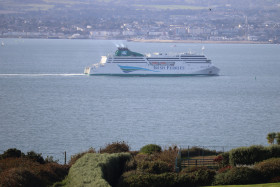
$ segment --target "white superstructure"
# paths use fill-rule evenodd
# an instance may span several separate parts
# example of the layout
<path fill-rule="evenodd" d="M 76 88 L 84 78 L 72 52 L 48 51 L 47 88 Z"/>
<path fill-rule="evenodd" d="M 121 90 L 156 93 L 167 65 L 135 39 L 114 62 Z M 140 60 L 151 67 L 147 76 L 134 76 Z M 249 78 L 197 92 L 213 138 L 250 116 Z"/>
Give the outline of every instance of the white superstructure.
<path fill-rule="evenodd" d="M 90 75 L 141 75 L 146 76 L 151 75 L 168 76 L 191 75 L 218 75 L 219 69 L 211 64 L 211 60 L 207 59 L 204 55 L 200 55 L 190 54 L 185 53 L 172 56 L 166 54 L 144 55 L 131 51 L 125 47 L 119 47 L 114 55 L 102 56 L 101 60 L 98 64 L 94 64 L 90 67 L 86 67 L 84 73 Z"/>

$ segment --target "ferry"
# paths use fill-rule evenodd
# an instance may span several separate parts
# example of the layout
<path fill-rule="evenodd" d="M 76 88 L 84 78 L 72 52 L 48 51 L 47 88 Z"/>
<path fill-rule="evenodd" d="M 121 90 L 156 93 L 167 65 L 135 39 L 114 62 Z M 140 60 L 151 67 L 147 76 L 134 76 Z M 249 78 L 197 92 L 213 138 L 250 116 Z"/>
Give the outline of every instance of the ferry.
<path fill-rule="evenodd" d="M 113 55 L 102 56 L 100 62 L 93 65 L 84 69 L 84 74 L 91 75 L 114 75 L 121 76 L 125 75 L 144 76 L 177 76 L 200 75 L 208 75 L 206 76 L 218 75 L 220 70 L 217 67 L 213 66 L 211 60 L 206 58 L 204 55 L 199 55 L 188 53 L 186 53 L 171 55 L 159 53 L 149 54 L 144 55 L 140 53 L 134 52 L 130 50 L 126 47 L 119 47 Z"/>

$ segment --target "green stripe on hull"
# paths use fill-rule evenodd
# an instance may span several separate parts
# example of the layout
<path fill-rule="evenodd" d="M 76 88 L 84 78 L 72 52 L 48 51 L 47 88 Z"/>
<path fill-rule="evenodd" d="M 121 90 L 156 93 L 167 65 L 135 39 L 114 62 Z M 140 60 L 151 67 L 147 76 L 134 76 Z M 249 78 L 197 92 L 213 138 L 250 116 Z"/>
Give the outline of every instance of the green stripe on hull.
<path fill-rule="evenodd" d="M 154 77 L 173 77 L 190 76 L 217 76 L 219 75 L 209 74 L 90 74 L 90 76 L 124 76 L 129 77 L 138 76 L 149 77 L 147 76 Z"/>

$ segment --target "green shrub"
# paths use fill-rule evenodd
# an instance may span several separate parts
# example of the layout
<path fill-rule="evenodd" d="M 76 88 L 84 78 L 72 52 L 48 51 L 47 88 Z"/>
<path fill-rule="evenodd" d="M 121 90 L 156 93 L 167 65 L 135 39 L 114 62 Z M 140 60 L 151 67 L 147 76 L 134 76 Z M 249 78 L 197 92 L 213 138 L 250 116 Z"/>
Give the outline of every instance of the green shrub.
<path fill-rule="evenodd" d="M 136 170 L 137 168 L 137 163 L 134 156 L 133 158 L 132 156 L 132 160 L 131 158 L 130 160 L 126 162 L 124 170 L 125 172 L 133 170 Z"/>
<path fill-rule="evenodd" d="M 186 175 L 191 179 L 188 179 L 189 183 L 190 181 L 192 185 L 200 186 L 211 185 L 214 179 L 214 177 L 216 173 L 214 170 L 211 170 L 206 167 L 192 167 L 190 168 L 186 168 L 182 170 L 179 174 L 182 175 Z"/>
<path fill-rule="evenodd" d="M 189 176 L 191 177 L 192 180 L 192 183 L 198 186 L 204 186 L 211 185 L 213 183 L 215 174 L 216 174 L 216 172 L 212 170 L 205 168 L 199 168 L 199 169 L 190 173 L 189 172 Z"/>
<path fill-rule="evenodd" d="M 261 182 L 262 180 L 262 178 L 259 172 L 256 170 L 250 168 L 244 167 L 235 167 L 223 173 L 218 173 L 215 177 L 213 184 L 216 185 L 232 185 L 251 184 L 256 184 Z"/>
<path fill-rule="evenodd" d="M 43 159 L 42 154 L 37 153 L 33 151 L 30 151 L 29 153 L 28 151 L 25 157 L 28 159 L 30 159 L 37 162 L 41 164 L 44 164 L 45 162 L 44 157 Z"/>
<path fill-rule="evenodd" d="M 180 173 L 177 178 L 176 185 L 175 187 L 191 187 L 196 186 L 198 185 L 194 184 L 193 180 L 189 174 L 185 173 Z"/>
<path fill-rule="evenodd" d="M 260 171 L 260 172 L 264 178 L 264 182 L 274 182 L 275 180 L 273 181 L 274 178 L 280 177 L 280 158 L 272 158 L 267 160 L 266 160 L 256 164 L 254 167 L 256 170 Z"/>
<path fill-rule="evenodd" d="M 1 159 L 9 158 L 14 157 L 20 158 L 18 157 L 24 156 L 24 153 L 23 153 L 19 150 L 15 148 L 12 148 L 7 150 L 0 156 Z"/>
<path fill-rule="evenodd" d="M 116 184 L 124 169 L 125 163 L 127 161 L 132 157 L 129 153 L 101 154 L 93 154 L 87 153 L 75 162 L 70 169 L 69 173 L 66 179 L 61 183 L 71 186 L 86 186 L 84 185 L 91 186 L 113 186 Z"/>
<path fill-rule="evenodd" d="M 129 175 L 125 174 L 123 176 L 120 181 L 118 185 L 118 187 L 125 187 L 129 186 L 138 187 L 176 187 L 178 186 L 178 182 L 177 181 L 178 175 L 174 173 L 153 174 L 145 174 L 133 173 L 129 173 Z"/>
<path fill-rule="evenodd" d="M 280 145 L 272 145 L 268 147 L 270 154 L 269 158 L 275 158 L 280 157 Z"/>
<path fill-rule="evenodd" d="M 96 153 L 96 151 L 92 148 L 91 148 L 87 151 L 76 154 L 72 156 L 71 157 L 70 161 L 67 163 L 71 166 L 80 158 L 87 153 Z"/>
<path fill-rule="evenodd" d="M 218 164 L 219 168 L 223 168 L 229 165 L 230 165 L 229 162 L 229 152 L 225 152 L 225 153 L 220 154 L 216 157 L 214 158 L 214 162 L 216 162 Z"/>
<path fill-rule="evenodd" d="M 44 163 L 57 163 L 60 161 L 58 160 L 54 160 L 53 156 L 47 156 L 44 161 L 46 162 Z"/>
<path fill-rule="evenodd" d="M 103 163 L 99 165 L 101 165 L 104 179 L 112 186 L 115 186 L 117 183 L 120 177 L 124 171 L 126 162 L 131 158 L 131 155 L 127 153 L 128 154 L 124 154 L 118 153 L 117 155 L 108 159 L 107 163 Z"/>
<path fill-rule="evenodd" d="M 234 149 L 229 152 L 229 157 L 230 163 L 232 166 L 241 165 L 251 165 L 257 162 L 259 162 L 268 158 L 269 158 L 270 154 L 270 152 L 268 148 L 261 146 L 251 146 L 249 147 L 242 147 Z"/>
<path fill-rule="evenodd" d="M 225 152 L 221 154 L 222 158 L 222 162 L 221 163 L 222 167 L 226 167 L 226 166 L 230 165 L 229 158 L 229 152 Z"/>
<path fill-rule="evenodd" d="M 158 160 L 159 160 L 163 161 L 167 163 L 171 166 L 173 166 L 170 168 L 174 171 L 175 170 L 175 166 L 174 164 L 179 151 L 177 147 L 175 146 L 171 147 L 170 147 L 167 149 L 162 150 L 161 152 L 156 155 Z"/>
<path fill-rule="evenodd" d="M 106 145 L 106 147 L 102 149 L 100 149 L 100 153 L 107 153 L 111 154 L 112 153 L 116 153 L 129 152 L 130 148 L 128 144 L 123 141 L 124 142 L 114 142 L 110 144 Z"/>
<path fill-rule="evenodd" d="M 171 172 L 173 168 L 172 164 L 171 167 L 168 163 L 158 160 L 156 161 L 143 161 L 138 163 L 137 166 L 137 170 L 138 170 L 142 172 L 154 174 L 159 174 L 167 172 Z"/>
<path fill-rule="evenodd" d="M 144 146 L 140 149 L 140 153 L 150 154 L 155 153 L 161 152 L 161 150 L 162 150 L 160 146 L 155 144 L 149 144 Z"/>

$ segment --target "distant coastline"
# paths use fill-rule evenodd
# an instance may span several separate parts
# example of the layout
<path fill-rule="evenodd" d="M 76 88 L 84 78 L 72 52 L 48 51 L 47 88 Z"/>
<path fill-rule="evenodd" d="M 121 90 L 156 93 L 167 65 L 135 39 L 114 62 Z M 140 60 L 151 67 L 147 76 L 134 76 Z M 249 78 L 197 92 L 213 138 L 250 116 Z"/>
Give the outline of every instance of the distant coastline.
<path fill-rule="evenodd" d="M 253 41 L 223 41 L 205 40 L 169 40 L 151 39 L 131 39 L 127 41 L 133 42 L 137 42 L 152 43 L 196 43 L 213 44 L 274 44 L 269 42 Z"/>
<path fill-rule="evenodd" d="M 59 39 L 63 39 L 78 40 L 76 39 L 85 40 L 125 40 L 129 42 L 133 42 L 152 43 L 193 43 L 212 44 L 279 44 L 266 41 L 268 42 L 262 41 L 243 41 L 233 40 L 229 41 L 221 40 L 183 40 L 157 39 L 122 39 L 104 38 L 91 38 L 93 39 L 85 38 L 67 38 L 51 37 L 47 38 L 35 37 L 0 37 L 0 40 L 7 39 Z"/>

